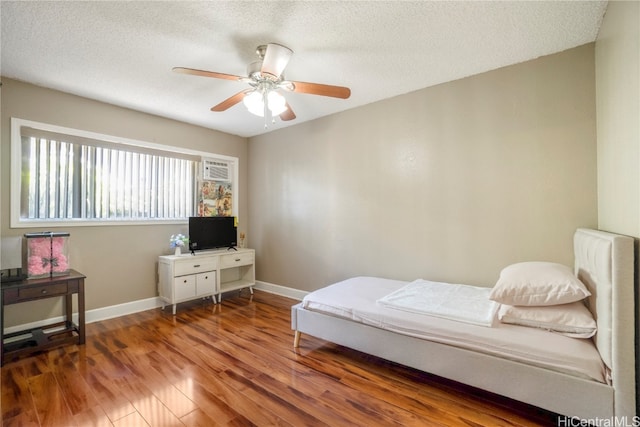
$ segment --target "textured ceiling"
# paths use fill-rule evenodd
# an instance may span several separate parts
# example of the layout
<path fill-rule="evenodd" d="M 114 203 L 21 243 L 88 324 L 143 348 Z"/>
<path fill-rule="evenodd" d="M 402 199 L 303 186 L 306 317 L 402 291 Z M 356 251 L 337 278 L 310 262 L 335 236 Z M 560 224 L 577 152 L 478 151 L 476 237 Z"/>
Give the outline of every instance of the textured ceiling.
<path fill-rule="evenodd" d="M 242 136 L 252 136 L 420 89 L 575 47 L 595 40 L 607 3 L 595 1 L 287 1 L 165 1 L 161 2 L 71 1 L 2 1 L 0 5 L 1 23 L 1 75 L 74 94 Z M 255 48 L 270 41 L 286 45 L 295 52 L 284 73 L 287 79 L 351 87 L 352 95 L 346 100 L 294 93 L 285 94 L 298 119 L 288 122 L 277 121 L 264 130 L 264 120 L 249 113 L 241 103 L 224 112 L 211 112 L 210 107 L 249 86 L 241 82 L 178 74 L 171 71 L 176 65 L 245 76 L 247 65 L 256 59 Z"/>

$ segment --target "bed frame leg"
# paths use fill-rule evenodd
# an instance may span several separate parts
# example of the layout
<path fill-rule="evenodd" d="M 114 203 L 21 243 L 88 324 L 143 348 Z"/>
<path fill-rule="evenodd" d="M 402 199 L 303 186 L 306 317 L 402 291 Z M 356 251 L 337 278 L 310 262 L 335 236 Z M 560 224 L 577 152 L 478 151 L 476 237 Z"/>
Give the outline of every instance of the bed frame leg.
<path fill-rule="evenodd" d="M 301 332 L 296 330 L 295 332 L 294 339 L 294 348 L 298 348 L 301 336 Z"/>

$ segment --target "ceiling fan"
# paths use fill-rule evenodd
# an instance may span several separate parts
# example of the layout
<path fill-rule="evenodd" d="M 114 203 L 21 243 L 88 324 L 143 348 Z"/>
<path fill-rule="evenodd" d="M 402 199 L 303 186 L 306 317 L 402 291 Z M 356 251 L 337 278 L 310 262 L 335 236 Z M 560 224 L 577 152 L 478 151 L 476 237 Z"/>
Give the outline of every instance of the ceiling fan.
<path fill-rule="evenodd" d="M 297 117 L 286 100 L 278 90 L 347 99 L 351 93 L 350 88 L 338 86 L 285 80 L 283 72 L 293 54 L 292 50 L 282 45 L 274 43 L 270 43 L 266 45 L 259 45 L 256 50 L 259 60 L 250 64 L 247 69 L 248 77 L 182 67 L 174 67 L 173 71 L 179 73 L 237 81 L 247 83 L 250 87 L 228 98 L 211 108 L 211 111 L 218 112 L 224 111 L 242 101 L 251 113 L 265 118 L 265 128 L 268 115 L 274 118 L 278 115 L 282 121 L 289 121 Z"/>

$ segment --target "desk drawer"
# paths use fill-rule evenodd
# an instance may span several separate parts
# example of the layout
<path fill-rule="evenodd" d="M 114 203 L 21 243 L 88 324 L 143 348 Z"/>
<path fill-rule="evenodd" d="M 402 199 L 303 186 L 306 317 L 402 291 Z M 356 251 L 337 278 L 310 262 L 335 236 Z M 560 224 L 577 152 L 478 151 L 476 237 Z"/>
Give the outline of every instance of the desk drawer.
<path fill-rule="evenodd" d="M 35 287 L 31 287 L 18 289 L 18 300 L 37 298 L 45 296 L 58 295 L 63 295 L 67 293 L 67 283 L 59 283 L 61 284 L 46 285 Z"/>
<path fill-rule="evenodd" d="M 217 267 L 217 259 L 213 258 L 201 259 L 195 258 L 177 261 L 176 260 L 174 267 L 174 276 L 180 276 L 200 273 L 215 270 Z"/>
<path fill-rule="evenodd" d="M 186 275 L 188 276 L 178 277 L 174 278 L 174 301 L 181 301 L 193 298 L 196 294 L 196 277 L 192 275 Z"/>
<path fill-rule="evenodd" d="M 221 256 L 220 259 L 221 268 L 227 268 L 246 265 L 250 265 L 254 263 L 254 255 L 251 251 L 250 253 L 230 254 Z"/>

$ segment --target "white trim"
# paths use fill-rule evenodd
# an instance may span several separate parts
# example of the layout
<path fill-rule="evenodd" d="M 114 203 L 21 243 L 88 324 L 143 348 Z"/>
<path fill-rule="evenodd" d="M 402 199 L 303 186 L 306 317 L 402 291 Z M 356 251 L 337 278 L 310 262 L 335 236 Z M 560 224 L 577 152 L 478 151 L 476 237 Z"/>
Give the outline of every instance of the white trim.
<path fill-rule="evenodd" d="M 155 297 L 146 299 L 134 301 L 106 307 L 85 311 L 85 323 L 90 323 L 110 319 L 151 309 L 162 307 L 162 300 L 158 297 Z M 50 324 L 64 321 L 64 316 L 59 316 L 43 320 L 15 326 L 8 327 L 3 331 L 6 334 L 37 328 Z M 78 313 L 72 313 L 73 320 L 77 325 L 78 319 Z"/>
<path fill-rule="evenodd" d="M 239 173 L 239 158 L 235 157 L 185 148 L 108 135 L 12 117 L 11 122 L 11 153 L 10 184 L 10 228 L 39 227 L 52 227 L 122 225 L 173 224 L 185 224 L 186 220 L 99 220 L 84 219 L 50 220 L 26 220 L 20 218 L 21 195 L 21 177 L 22 159 L 21 126 L 29 127 L 46 131 L 110 142 L 116 144 L 120 144 L 198 156 L 202 158 L 212 158 L 226 161 L 233 166 L 233 181 L 234 187 L 233 192 L 232 209 L 234 216 L 239 217 L 238 203 Z M 196 212 L 198 200 L 196 200 Z"/>
<path fill-rule="evenodd" d="M 152 309 L 162 307 L 163 303 L 159 297 L 148 298 L 148 299 L 133 301 L 121 304 L 90 310 L 86 312 L 86 322 L 89 323 L 105 320 Z"/>
<path fill-rule="evenodd" d="M 209 157 L 222 158 L 229 161 L 237 161 L 236 157 L 227 156 L 223 155 L 180 147 L 172 146 L 132 139 L 98 133 L 33 121 L 13 117 L 11 118 L 12 136 L 18 136 L 18 143 L 20 140 L 20 129 L 22 126 L 31 127 L 36 129 L 98 140 L 119 144 L 155 149 L 165 151 L 170 151 L 203 157 Z"/>
<path fill-rule="evenodd" d="M 85 321 L 87 324 L 148 310 L 158 308 L 163 306 L 163 300 L 159 297 L 154 297 L 146 299 L 139 300 L 101 308 L 86 311 L 85 316 Z M 302 300 L 308 292 L 260 281 L 256 281 L 254 288 L 269 293 L 286 297 L 297 300 Z M 62 315 L 54 318 L 8 327 L 4 330 L 4 334 L 8 334 L 12 333 L 41 327 L 49 324 L 61 322 L 65 319 Z M 74 312 L 72 316 L 74 322 L 78 323 L 78 314 Z"/>
<path fill-rule="evenodd" d="M 11 117 L 11 152 L 10 175 L 10 227 L 14 228 L 20 226 L 20 211 L 21 183 L 22 155 L 20 129 L 22 124 L 27 125 L 30 123 Z"/>
<path fill-rule="evenodd" d="M 290 298 L 301 301 L 309 292 L 296 289 L 261 281 L 256 281 L 254 288 L 260 290 L 273 294 Z"/>

